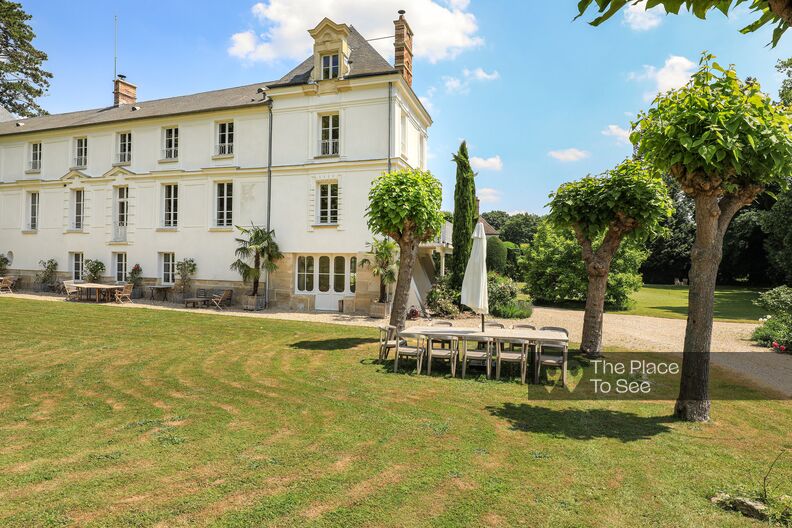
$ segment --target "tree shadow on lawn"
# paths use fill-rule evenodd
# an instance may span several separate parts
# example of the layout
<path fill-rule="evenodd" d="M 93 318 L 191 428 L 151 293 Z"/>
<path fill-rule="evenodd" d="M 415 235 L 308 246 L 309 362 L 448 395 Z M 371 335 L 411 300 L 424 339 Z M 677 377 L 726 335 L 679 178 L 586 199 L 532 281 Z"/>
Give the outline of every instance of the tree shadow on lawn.
<path fill-rule="evenodd" d="M 601 438 L 610 438 L 628 442 L 647 439 L 672 430 L 667 424 L 675 421 L 671 416 L 658 416 L 643 417 L 633 413 L 601 409 L 565 409 L 557 410 L 523 403 L 517 404 L 508 402 L 499 407 L 490 406 L 485 409 L 494 416 L 506 419 L 514 430 L 579 440 L 589 440 Z"/>
<path fill-rule="evenodd" d="M 372 338 L 365 338 L 351 337 L 349 338 L 334 338 L 314 340 L 307 340 L 295 342 L 289 345 L 290 348 L 306 350 L 341 351 L 355 348 L 362 345 L 377 343 L 379 340 Z"/>

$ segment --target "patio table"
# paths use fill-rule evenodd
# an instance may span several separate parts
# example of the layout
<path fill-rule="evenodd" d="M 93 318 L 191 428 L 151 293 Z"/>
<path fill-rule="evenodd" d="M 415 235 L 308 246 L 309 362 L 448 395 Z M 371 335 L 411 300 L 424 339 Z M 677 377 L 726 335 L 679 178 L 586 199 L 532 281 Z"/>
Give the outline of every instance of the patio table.
<path fill-rule="evenodd" d="M 105 298 L 109 299 L 109 295 L 111 291 L 121 289 L 123 288 L 123 285 L 113 285 L 97 283 L 76 283 L 72 285 L 79 289 L 88 291 L 92 290 L 96 290 L 96 303 L 100 302 L 100 297 L 105 295 Z"/>
<path fill-rule="evenodd" d="M 163 301 L 167 301 L 167 293 L 172 290 L 173 286 L 171 285 L 149 285 L 150 293 L 150 297 L 153 301 L 155 297 L 155 292 L 160 292 Z"/>

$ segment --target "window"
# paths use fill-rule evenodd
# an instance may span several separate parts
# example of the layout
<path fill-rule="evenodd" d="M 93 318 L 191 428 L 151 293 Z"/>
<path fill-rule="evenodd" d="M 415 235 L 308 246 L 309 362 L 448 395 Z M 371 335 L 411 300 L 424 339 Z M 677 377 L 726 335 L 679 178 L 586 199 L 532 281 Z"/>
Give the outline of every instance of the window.
<path fill-rule="evenodd" d="M 234 134 L 234 122 L 221 122 L 217 124 L 217 136 L 216 155 L 229 155 L 233 154 Z"/>
<path fill-rule="evenodd" d="M 163 226 L 175 228 L 178 224 L 178 185 L 174 184 L 163 185 L 164 207 Z"/>
<path fill-rule="evenodd" d="M 336 293 L 340 293 L 345 291 L 345 265 L 346 265 L 344 256 L 337 256 L 334 258 L 333 269 L 333 288 Z"/>
<path fill-rule="evenodd" d="M 356 279 L 357 257 L 350 257 L 350 268 L 349 277 L 350 292 L 355 293 L 356 289 Z"/>
<path fill-rule="evenodd" d="M 169 160 L 174 160 L 178 159 L 178 153 L 179 131 L 178 127 L 163 128 L 163 144 L 162 159 Z"/>
<path fill-rule="evenodd" d="M 339 54 L 329 54 L 321 56 L 322 70 L 322 79 L 331 79 L 338 78 L 339 74 Z"/>
<path fill-rule="evenodd" d="M 118 253 L 114 253 L 114 258 L 115 280 L 118 282 L 127 282 L 127 254 L 124 252 L 120 252 Z"/>
<path fill-rule="evenodd" d="M 330 287 L 330 258 L 327 256 L 319 256 L 318 277 L 318 284 L 320 292 L 325 292 L 329 291 Z"/>
<path fill-rule="evenodd" d="M 77 230 L 82 230 L 84 225 L 84 190 L 72 190 L 73 202 L 73 208 L 72 229 Z"/>
<path fill-rule="evenodd" d="M 312 292 L 314 289 L 314 256 L 298 256 L 297 277 L 297 290 L 303 292 Z"/>
<path fill-rule="evenodd" d="M 318 186 L 319 201 L 318 214 L 318 224 L 328 224 L 332 225 L 338 223 L 338 183 L 323 183 Z"/>
<path fill-rule="evenodd" d="M 163 284 L 173 284 L 175 281 L 175 253 L 161 253 L 161 262 L 162 274 L 161 278 Z"/>
<path fill-rule="evenodd" d="M 28 170 L 33 171 L 40 171 L 41 167 L 42 153 L 42 145 L 40 142 L 30 143 L 30 158 L 28 166 Z"/>
<path fill-rule="evenodd" d="M 73 280 L 83 280 L 83 253 L 72 253 L 72 276 Z"/>
<path fill-rule="evenodd" d="M 419 164 L 422 169 L 426 167 L 426 146 L 427 140 L 426 136 L 422 134 L 420 139 L 419 148 L 420 148 L 419 155 Z"/>
<path fill-rule="evenodd" d="M 216 227 L 232 227 L 232 218 L 233 184 L 230 182 L 223 182 L 216 185 Z"/>
<path fill-rule="evenodd" d="M 321 115 L 321 128 L 320 151 L 320 155 L 325 156 L 335 156 L 339 154 L 339 114 Z"/>
<path fill-rule="evenodd" d="M 38 226 L 39 202 L 39 192 L 30 192 L 28 195 L 28 215 L 27 230 L 37 230 Z"/>
<path fill-rule="evenodd" d="M 407 118 L 405 113 L 403 111 L 401 114 L 400 126 L 401 132 L 401 152 L 404 156 L 407 154 L 408 138 Z"/>
<path fill-rule="evenodd" d="M 131 163 L 132 149 L 132 136 L 131 132 L 122 132 L 117 135 L 118 140 L 117 147 L 117 156 L 116 163 L 123 164 Z"/>
<path fill-rule="evenodd" d="M 128 221 L 128 187 L 115 187 L 115 220 L 113 226 L 113 240 L 117 242 L 126 241 L 126 233 Z"/>
<path fill-rule="evenodd" d="M 86 137 L 81 137 L 79 138 L 75 138 L 75 151 L 73 163 L 73 168 L 85 168 L 87 165 L 88 143 Z"/>

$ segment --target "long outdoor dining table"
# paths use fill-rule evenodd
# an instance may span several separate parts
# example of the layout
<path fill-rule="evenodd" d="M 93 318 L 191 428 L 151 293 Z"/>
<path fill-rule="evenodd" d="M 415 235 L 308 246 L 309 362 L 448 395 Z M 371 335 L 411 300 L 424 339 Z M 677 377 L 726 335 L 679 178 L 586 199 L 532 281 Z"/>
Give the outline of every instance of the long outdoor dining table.
<path fill-rule="evenodd" d="M 115 285 L 96 283 L 75 283 L 74 287 L 85 290 L 89 290 L 93 289 L 96 290 L 96 303 L 100 302 L 101 291 L 108 292 L 114 290 L 122 289 L 124 285 Z"/>
<path fill-rule="evenodd" d="M 414 335 L 424 335 L 428 336 L 437 335 L 450 335 L 462 338 L 465 336 L 486 337 L 497 339 L 524 339 L 536 342 L 563 342 L 568 343 L 568 336 L 563 332 L 552 330 L 534 330 L 525 328 L 505 329 L 490 327 L 482 331 L 478 328 L 466 327 L 419 326 L 413 326 L 404 329 L 401 334 Z"/>

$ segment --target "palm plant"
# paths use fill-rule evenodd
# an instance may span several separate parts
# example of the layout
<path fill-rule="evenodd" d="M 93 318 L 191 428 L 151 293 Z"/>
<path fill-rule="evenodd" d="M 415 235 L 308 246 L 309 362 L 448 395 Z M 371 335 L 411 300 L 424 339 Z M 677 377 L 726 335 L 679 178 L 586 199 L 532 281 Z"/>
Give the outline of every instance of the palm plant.
<path fill-rule="evenodd" d="M 379 303 L 383 303 L 387 302 L 387 286 L 392 283 L 396 282 L 397 276 L 396 255 L 397 245 L 393 240 L 386 238 L 379 240 L 375 238 L 373 242 L 367 243 L 372 259 L 367 258 L 361 259 L 361 265 L 369 267 L 372 273 L 375 277 L 379 277 L 380 283 Z"/>
<path fill-rule="evenodd" d="M 238 246 L 235 252 L 237 259 L 230 265 L 231 269 L 240 273 L 244 283 L 252 282 L 252 289 L 251 296 L 257 296 L 262 269 L 273 273 L 277 268 L 276 261 L 284 258 L 275 239 L 274 230 L 268 231 L 264 228 L 252 224 L 249 228 L 236 226 L 244 237 L 236 238 Z"/>

